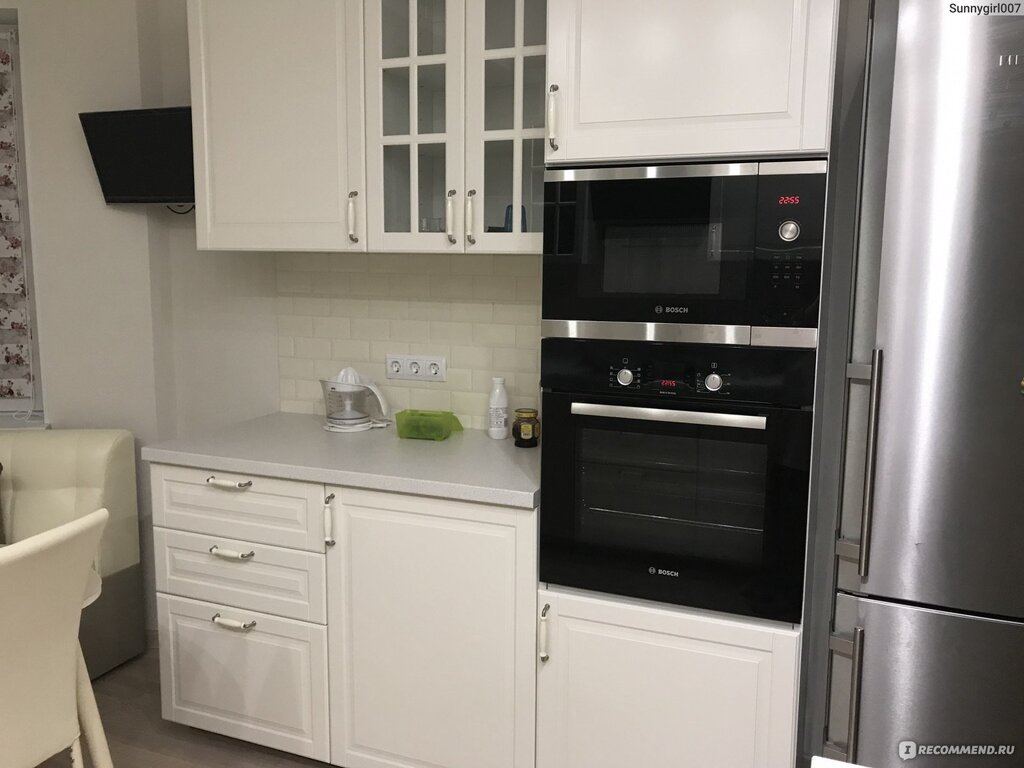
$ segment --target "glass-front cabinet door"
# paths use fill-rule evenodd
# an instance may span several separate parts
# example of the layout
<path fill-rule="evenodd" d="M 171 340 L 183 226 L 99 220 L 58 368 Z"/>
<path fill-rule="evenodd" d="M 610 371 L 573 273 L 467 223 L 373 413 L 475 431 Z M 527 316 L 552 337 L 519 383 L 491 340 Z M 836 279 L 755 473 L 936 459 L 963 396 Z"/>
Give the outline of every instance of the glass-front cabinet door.
<path fill-rule="evenodd" d="M 466 252 L 542 252 L 545 96 L 546 0 L 473 0 L 467 4 L 466 29 L 466 119 L 465 150 L 466 164 L 465 233 Z"/>
<path fill-rule="evenodd" d="M 369 250 L 382 251 L 463 251 L 464 151 L 463 83 L 465 11 L 464 0 L 375 0 L 365 5 L 368 227 Z"/>

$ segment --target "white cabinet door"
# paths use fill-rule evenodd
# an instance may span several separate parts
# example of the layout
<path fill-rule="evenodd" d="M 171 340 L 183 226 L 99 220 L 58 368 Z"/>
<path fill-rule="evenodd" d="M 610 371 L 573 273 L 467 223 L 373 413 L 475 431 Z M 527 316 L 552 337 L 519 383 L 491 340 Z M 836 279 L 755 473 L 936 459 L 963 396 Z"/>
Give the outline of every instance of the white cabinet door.
<path fill-rule="evenodd" d="M 157 594 L 161 679 L 162 715 L 166 719 L 327 762 L 329 753 L 326 627 L 203 602 Z M 255 622 L 248 630 L 240 625 Z"/>
<path fill-rule="evenodd" d="M 350 768 L 425 768 L 532 768 L 534 761 L 535 704 L 536 512 L 486 505 L 366 491 L 333 489 L 336 544 L 328 553 L 328 610 L 332 712 L 332 763 Z"/>
<path fill-rule="evenodd" d="M 369 248 L 373 251 L 463 251 L 464 155 L 464 0 L 368 0 L 365 4 L 366 120 Z"/>
<path fill-rule="evenodd" d="M 466 173 L 465 232 L 467 252 L 542 252 L 545 95 L 546 0 L 494 0 L 466 4 Z"/>
<path fill-rule="evenodd" d="M 362 0 L 305 0 L 300 3 L 283 3 L 276 0 L 188 0 L 198 247 L 205 249 L 296 250 L 366 250 L 362 104 Z"/>
<path fill-rule="evenodd" d="M 701 0 L 648 0 L 640 6 L 618 0 L 548 0 L 548 85 L 553 88 L 549 129 L 558 148 L 548 148 L 548 162 L 557 163 L 780 153 L 823 153 L 827 148 L 836 0 L 734 0 L 724 3 Z"/>
<path fill-rule="evenodd" d="M 549 606 L 540 649 L 550 657 L 538 669 L 537 768 L 619 768 L 632 765 L 653 768 L 778 768 L 794 765 L 799 643 L 799 633 L 785 625 L 747 622 L 703 614 L 541 589 L 538 607 Z"/>

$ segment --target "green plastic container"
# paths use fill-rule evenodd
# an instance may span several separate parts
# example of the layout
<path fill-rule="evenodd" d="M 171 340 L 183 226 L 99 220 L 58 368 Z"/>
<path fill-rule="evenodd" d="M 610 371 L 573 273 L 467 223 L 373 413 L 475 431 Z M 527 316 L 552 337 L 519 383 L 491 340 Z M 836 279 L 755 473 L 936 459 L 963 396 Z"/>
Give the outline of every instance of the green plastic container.
<path fill-rule="evenodd" d="M 453 432 L 462 432 L 463 428 L 457 417 L 451 411 L 435 411 L 406 409 L 395 414 L 395 421 L 399 438 L 423 439 L 439 441 L 447 439 Z"/>

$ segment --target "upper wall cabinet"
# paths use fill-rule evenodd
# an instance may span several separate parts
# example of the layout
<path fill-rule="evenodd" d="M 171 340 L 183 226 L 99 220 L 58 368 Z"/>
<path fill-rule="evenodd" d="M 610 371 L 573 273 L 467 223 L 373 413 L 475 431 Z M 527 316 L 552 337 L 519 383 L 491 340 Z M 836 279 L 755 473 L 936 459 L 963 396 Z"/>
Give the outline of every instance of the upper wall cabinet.
<path fill-rule="evenodd" d="M 366 122 L 369 249 L 376 251 L 540 252 L 542 219 L 546 0 L 366 0 Z"/>
<path fill-rule="evenodd" d="M 278 0 L 189 0 L 188 12 L 195 163 L 197 242 L 202 249 L 312 250 L 366 250 L 363 137 L 362 0 L 304 0 L 300 3 L 283 3 Z"/>
<path fill-rule="evenodd" d="M 821 154 L 827 150 L 836 0 L 735 0 L 725 3 L 702 0 L 646 0 L 641 6 L 616 0 L 549 0 L 547 91 L 548 163 L 612 162 L 667 158 L 778 154 Z"/>

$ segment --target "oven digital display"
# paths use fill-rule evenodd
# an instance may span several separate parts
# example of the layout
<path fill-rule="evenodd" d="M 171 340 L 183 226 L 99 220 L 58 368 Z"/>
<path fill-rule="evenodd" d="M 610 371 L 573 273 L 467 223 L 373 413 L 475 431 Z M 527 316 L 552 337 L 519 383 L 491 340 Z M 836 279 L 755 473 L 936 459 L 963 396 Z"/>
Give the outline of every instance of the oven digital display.
<path fill-rule="evenodd" d="M 800 202 L 800 195 L 785 195 L 778 198 L 778 205 L 798 205 Z"/>

